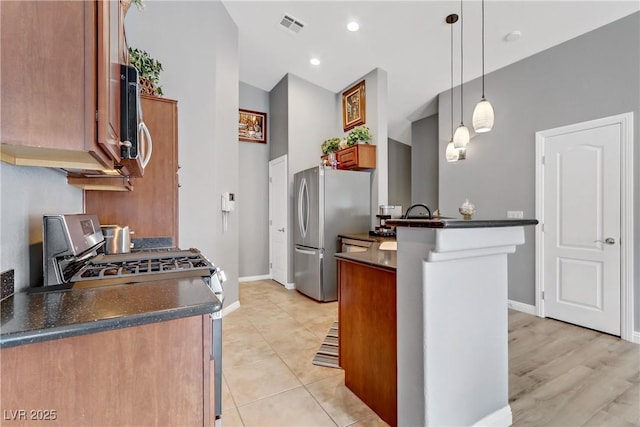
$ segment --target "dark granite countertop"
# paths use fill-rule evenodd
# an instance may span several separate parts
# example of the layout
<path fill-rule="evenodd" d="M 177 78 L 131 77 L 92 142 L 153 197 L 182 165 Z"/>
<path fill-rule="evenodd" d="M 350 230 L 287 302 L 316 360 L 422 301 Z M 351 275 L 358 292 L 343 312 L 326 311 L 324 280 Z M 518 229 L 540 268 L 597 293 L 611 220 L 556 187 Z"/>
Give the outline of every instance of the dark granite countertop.
<path fill-rule="evenodd" d="M 397 227 L 442 228 L 485 228 L 502 227 L 525 226 L 534 225 L 538 224 L 538 220 L 534 219 L 481 219 L 473 220 L 453 219 L 436 218 L 432 219 L 388 219 L 385 224 Z"/>
<path fill-rule="evenodd" d="M 397 266 L 397 250 L 380 250 L 379 248 L 381 241 L 376 241 L 364 252 L 348 252 L 336 253 L 334 256 L 340 260 L 343 260 L 360 263 L 396 272 Z M 385 238 L 389 241 L 395 241 L 395 237 L 394 239 Z"/>
<path fill-rule="evenodd" d="M 201 277 L 152 281 L 146 282 L 44 292 L 19 292 L 1 301 L 0 310 L 0 348 L 3 348 L 99 332 L 216 312 L 222 308 L 222 304 L 216 297 Z"/>
<path fill-rule="evenodd" d="M 352 234 L 341 234 L 337 237 L 344 238 L 366 241 L 374 242 L 395 241 L 397 237 L 393 236 L 377 236 L 371 235 L 367 233 L 356 233 Z"/>

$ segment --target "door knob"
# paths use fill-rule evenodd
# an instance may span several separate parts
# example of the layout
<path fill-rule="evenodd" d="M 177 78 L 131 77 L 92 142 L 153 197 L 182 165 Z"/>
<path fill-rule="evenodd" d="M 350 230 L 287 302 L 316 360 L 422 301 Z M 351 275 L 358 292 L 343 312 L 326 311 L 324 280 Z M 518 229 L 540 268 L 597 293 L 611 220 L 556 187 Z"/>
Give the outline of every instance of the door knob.
<path fill-rule="evenodd" d="M 286 230 L 283 228 L 281 228 L 276 230 L 279 232 L 283 232 Z"/>
<path fill-rule="evenodd" d="M 614 245 L 616 242 L 614 238 L 610 237 L 609 237 L 604 240 L 605 241 L 599 240 L 595 240 L 594 242 L 604 243 L 605 244 L 610 245 Z"/>

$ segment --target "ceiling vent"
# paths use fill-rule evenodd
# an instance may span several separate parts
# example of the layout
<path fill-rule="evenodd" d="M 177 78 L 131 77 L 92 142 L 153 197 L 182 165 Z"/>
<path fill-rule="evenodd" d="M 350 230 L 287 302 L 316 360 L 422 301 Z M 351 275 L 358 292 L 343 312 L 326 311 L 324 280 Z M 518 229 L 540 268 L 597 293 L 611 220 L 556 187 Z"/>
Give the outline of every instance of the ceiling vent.
<path fill-rule="evenodd" d="M 280 20 L 280 25 L 284 28 L 293 33 L 298 33 L 304 26 L 304 24 L 295 18 L 294 18 L 289 15 L 284 15 L 281 21 Z"/>

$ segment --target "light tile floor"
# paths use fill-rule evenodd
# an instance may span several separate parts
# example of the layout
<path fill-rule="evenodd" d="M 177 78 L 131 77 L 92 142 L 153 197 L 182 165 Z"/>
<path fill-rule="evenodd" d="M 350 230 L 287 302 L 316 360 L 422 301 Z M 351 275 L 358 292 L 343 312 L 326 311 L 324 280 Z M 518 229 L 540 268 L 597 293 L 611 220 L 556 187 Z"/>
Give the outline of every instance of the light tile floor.
<path fill-rule="evenodd" d="M 240 308 L 223 319 L 223 426 L 387 426 L 344 385 L 343 370 L 315 366 L 310 362 L 333 322 L 337 317 L 337 303 L 318 303 L 295 291 L 288 291 L 274 281 L 258 281 L 240 284 Z M 603 333 L 557 321 L 509 310 L 509 394 L 514 426 L 640 426 L 640 346 Z"/>
<path fill-rule="evenodd" d="M 340 369 L 320 367 L 312 364 L 313 357 L 334 321 L 338 319 L 338 303 L 318 303 L 295 291 L 289 291 L 275 282 L 268 280 L 240 283 L 240 308 L 223 318 L 223 374 L 222 423 L 223 427 L 242 426 L 388 426 L 381 419 L 344 385 L 344 372 Z"/>

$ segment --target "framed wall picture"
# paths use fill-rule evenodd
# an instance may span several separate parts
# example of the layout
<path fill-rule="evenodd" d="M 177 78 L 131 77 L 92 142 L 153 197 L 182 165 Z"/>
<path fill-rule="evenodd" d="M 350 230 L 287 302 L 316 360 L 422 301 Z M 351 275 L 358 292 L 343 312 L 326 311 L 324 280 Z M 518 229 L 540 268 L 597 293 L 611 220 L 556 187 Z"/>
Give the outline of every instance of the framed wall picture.
<path fill-rule="evenodd" d="M 266 134 L 267 136 L 267 113 L 241 109 L 239 109 L 238 136 L 239 141 L 262 143 L 267 143 Z"/>
<path fill-rule="evenodd" d="M 364 124 L 366 121 L 366 105 L 365 82 L 364 80 L 343 92 L 342 97 L 343 121 L 343 130 L 347 131 L 356 126 Z"/>

